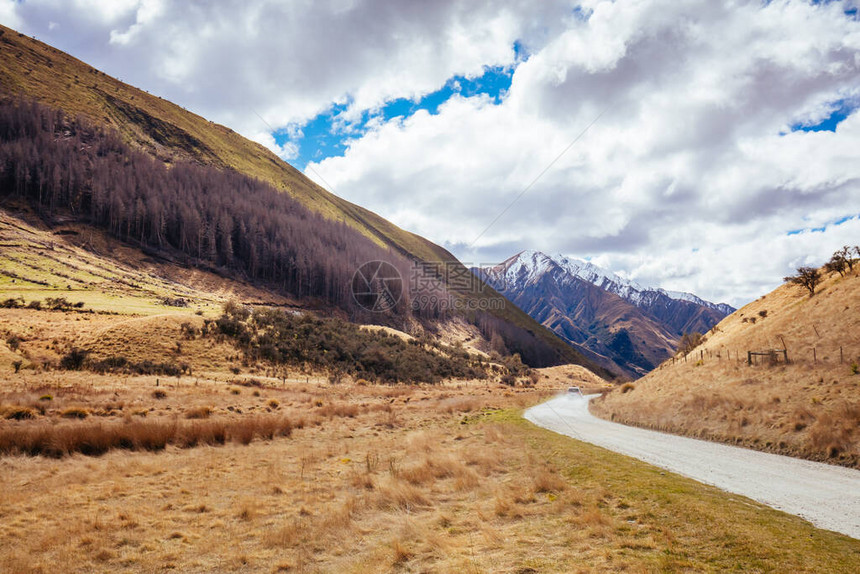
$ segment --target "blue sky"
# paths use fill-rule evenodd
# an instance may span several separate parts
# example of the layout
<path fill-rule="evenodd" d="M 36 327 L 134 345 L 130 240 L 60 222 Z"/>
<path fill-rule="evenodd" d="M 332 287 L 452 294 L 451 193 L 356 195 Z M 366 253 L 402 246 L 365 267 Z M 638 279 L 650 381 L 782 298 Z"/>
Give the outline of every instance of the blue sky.
<path fill-rule="evenodd" d="M 485 67 L 483 75 L 472 78 L 457 75 L 449 79 L 442 88 L 426 95 L 416 101 L 400 98 L 390 101 L 377 110 L 364 111 L 359 121 L 345 123 L 342 119 L 350 104 L 335 104 L 327 111 L 317 116 L 297 129 L 283 129 L 274 133 L 276 143 L 281 146 L 290 143 L 298 146 L 298 156 L 290 162 L 303 171 L 309 162 L 319 162 L 328 157 L 344 156 L 349 139 L 360 137 L 366 133 L 369 121 L 388 121 L 397 117 L 408 118 L 422 109 L 432 115 L 437 114 L 440 106 L 456 95 L 463 97 L 486 96 L 499 105 L 510 87 L 515 65 Z M 523 51 L 518 44 L 513 45 L 518 56 Z"/>
<path fill-rule="evenodd" d="M 832 111 L 829 116 L 815 123 L 809 124 L 798 123 L 791 126 L 791 131 L 798 131 L 813 132 L 826 131 L 835 132 L 838 125 L 844 121 L 851 113 L 857 109 L 857 104 L 845 99 L 839 99 L 832 103 L 830 107 Z"/>

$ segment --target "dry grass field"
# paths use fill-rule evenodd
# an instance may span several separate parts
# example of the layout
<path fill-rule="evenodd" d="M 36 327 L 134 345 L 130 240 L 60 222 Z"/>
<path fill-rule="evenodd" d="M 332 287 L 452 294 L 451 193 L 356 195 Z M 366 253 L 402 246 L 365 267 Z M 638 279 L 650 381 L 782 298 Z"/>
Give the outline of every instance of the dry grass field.
<path fill-rule="evenodd" d="M 508 387 L 493 381 L 450 381 L 437 385 L 372 385 L 359 380 L 330 385 L 325 375 L 297 366 L 286 371 L 243 359 L 243 353 L 222 337 L 183 337 L 184 324 L 195 329 L 228 299 L 290 304 L 208 273 L 152 261 L 104 238 L 48 231 L 32 220 L 0 219 L 0 300 L 24 301 L 0 310 L 0 572 L 452 572 L 674 572 L 711 571 L 850 572 L 860 558 L 860 541 L 815 529 L 805 521 L 600 449 L 537 428 L 521 419 L 521 409 L 574 385 L 597 393 L 610 385 L 579 365 L 539 370 L 533 387 Z M 95 361 L 121 356 L 131 361 L 183 365 L 182 376 L 107 374 L 62 369 L 63 361 L 76 348 Z M 454 322 L 440 330 L 448 342 L 470 348 L 475 333 Z M 50 310 L 46 302 L 63 298 L 74 306 Z M 180 298 L 190 301 L 186 307 L 165 303 Z"/>
<path fill-rule="evenodd" d="M 619 388 L 591 405 L 595 414 L 621 422 L 742 445 L 763 450 L 856 467 L 860 466 L 860 309 L 860 269 L 841 277 L 835 273 L 824 281 L 812 298 L 800 287 L 784 285 L 730 315 L 705 336 L 705 341 L 684 359 L 670 360 L 642 379 Z M 777 363 L 757 356 L 755 365 L 747 365 L 747 351 L 787 350 L 788 365 L 780 354 Z"/>
<path fill-rule="evenodd" d="M 221 381 L 180 378 L 158 384 L 150 376 L 121 380 L 84 373 L 5 376 L 1 401 L 7 413 L 13 404 L 34 409 L 31 419 L 2 421 L 0 431 L 35 425 L 80 432 L 85 427 L 119 428 L 141 421 L 181 426 L 219 422 L 236 425 L 266 416 L 289 422 L 290 434 L 242 439 L 241 433 L 216 446 L 171 444 L 160 450 L 117 448 L 100 455 L 0 455 L 0 572 L 452 572 L 676 572 L 728 570 L 849 572 L 860 557 L 860 541 L 814 529 L 803 521 L 643 464 L 533 427 L 518 416 L 521 408 L 555 392 L 547 381 L 532 389 L 508 389 L 485 383 L 453 383 L 435 386 L 385 386 L 291 382 L 286 385 L 237 386 Z M 86 418 L 65 418 L 70 410 L 86 413 Z"/>

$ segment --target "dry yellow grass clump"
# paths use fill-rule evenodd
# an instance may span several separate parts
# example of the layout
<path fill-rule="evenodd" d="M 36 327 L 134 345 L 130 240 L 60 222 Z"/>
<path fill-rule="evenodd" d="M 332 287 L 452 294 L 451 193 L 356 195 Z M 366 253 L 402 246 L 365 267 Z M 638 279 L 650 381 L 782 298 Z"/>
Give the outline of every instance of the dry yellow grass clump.
<path fill-rule="evenodd" d="M 860 466 L 860 326 L 860 269 L 850 274 L 829 276 L 811 297 L 800 287 L 785 285 L 742 308 L 717 325 L 688 356 L 667 361 L 649 375 L 594 402 L 592 409 L 596 414 L 622 422 L 744 445 L 754 448 L 852 466 Z M 767 357 L 755 357 L 754 365 L 748 365 L 748 351 L 759 351 L 779 350 L 776 362 Z M 785 350 L 790 363 L 785 364 L 781 351 Z"/>
<path fill-rule="evenodd" d="M 860 553 L 860 542 L 817 530 L 800 520 L 535 427 L 520 419 L 518 410 L 552 392 L 470 384 L 423 387 L 358 385 L 290 384 L 285 388 L 265 386 L 235 395 L 227 383 L 209 380 L 167 387 L 162 398 L 153 397 L 154 380 L 134 377 L 119 386 L 109 377 L 82 378 L 49 391 L 32 381 L 6 381 L 3 405 L 51 404 L 27 419 L 0 421 L 1 430 L 67 425 L 58 420 L 71 403 L 92 413 L 74 428 L 139 425 L 143 421 L 183 427 L 193 424 L 239 425 L 268 413 L 291 422 L 292 434 L 190 444 L 167 442 L 160 451 L 111 449 L 96 456 L 0 456 L 0 571 L 7 572 L 80 572 L 132 571 L 233 572 L 500 572 L 681 571 L 721 569 L 846 572 Z"/>

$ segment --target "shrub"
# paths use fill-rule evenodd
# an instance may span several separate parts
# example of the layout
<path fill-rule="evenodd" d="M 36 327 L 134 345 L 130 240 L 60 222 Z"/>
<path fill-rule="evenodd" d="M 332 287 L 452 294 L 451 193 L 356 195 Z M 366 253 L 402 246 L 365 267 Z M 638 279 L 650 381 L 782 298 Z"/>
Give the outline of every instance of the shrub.
<path fill-rule="evenodd" d="M 189 322 L 183 322 L 180 326 L 180 333 L 185 339 L 192 340 L 196 338 L 200 331 Z"/>
<path fill-rule="evenodd" d="M 11 335 L 6 339 L 6 343 L 12 351 L 17 351 L 21 343 L 21 339 L 16 335 Z"/>
<path fill-rule="evenodd" d="M 66 370 L 82 370 L 88 351 L 74 348 L 61 358 L 60 367 Z"/>
<path fill-rule="evenodd" d="M 809 291 L 810 297 L 814 295 L 816 287 L 822 279 L 822 275 L 817 268 L 803 266 L 796 269 L 796 275 L 784 277 L 784 281 L 788 283 L 804 287 Z"/>
<path fill-rule="evenodd" d="M 679 349 L 686 355 L 703 342 L 704 338 L 702 334 L 697 332 L 691 332 L 683 334 L 679 342 Z"/>
<path fill-rule="evenodd" d="M 186 419 L 208 419 L 212 412 L 212 408 L 208 406 L 202 406 L 200 407 L 196 407 L 188 410 L 185 414 Z"/>
<path fill-rule="evenodd" d="M 621 391 L 622 393 L 626 393 L 634 390 L 636 386 L 632 383 L 628 382 L 629 383 L 624 383 L 621 387 Z"/>
<path fill-rule="evenodd" d="M 49 297 L 44 300 L 45 306 L 52 310 L 67 310 L 73 307 L 72 303 L 68 301 L 65 297 L 51 298 Z"/>
<path fill-rule="evenodd" d="M 534 476 L 533 481 L 534 491 L 540 493 L 560 492 L 566 488 L 567 484 L 559 475 L 547 468 L 540 469 Z"/>
<path fill-rule="evenodd" d="M 34 419 L 36 416 L 36 411 L 29 407 L 17 405 L 3 408 L 1 412 L 4 418 L 8 420 L 23 420 Z"/>
<path fill-rule="evenodd" d="M 434 383 L 444 378 L 486 378 L 486 368 L 479 359 L 475 359 L 464 352 L 438 352 L 423 345 L 407 342 L 379 331 L 369 331 L 337 318 L 316 318 L 309 315 L 298 315 L 275 309 L 240 310 L 234 305 L 225 306 L 225 313 L 215 322 L 217 333 L 231 337 L 244 352 L 247 360 L 255 362 L 262 360 L 278 365 L 288 364 L 310 366 L 330 373 L 334 383 L 344 376 L 376 382 L 423 382 Z M 527 369 L 517 355 L 505 359 L 504 369 L 516 376 L 527 374 Z"/>
<path fill-rule="evenodd" d="M 853 362 L 852 362 L 850 367 L 851 371 L 852 374 L 857 375 L 860 371 L 860 365 L 855 361 Z"/>
<path fill-rule="evenodd" d="M 41 310 L 42 302 L 39 300 L 33 300 L 26 306 L 30 309 L 35 310 Z"/>
<path fill-rule="evenodd" d="M 159 400 L 164 399 L 167 397 L 167 392 L 161 389 L 155 389 L 151 394 L 152 397 Z"/>
<path fill-rule="evenodd" d="M 85 419 L 90 415 L 89 410 L 83 407 L 69 407 L 61 412 L 61 416 L 65 418 L 80 419 Z"/>

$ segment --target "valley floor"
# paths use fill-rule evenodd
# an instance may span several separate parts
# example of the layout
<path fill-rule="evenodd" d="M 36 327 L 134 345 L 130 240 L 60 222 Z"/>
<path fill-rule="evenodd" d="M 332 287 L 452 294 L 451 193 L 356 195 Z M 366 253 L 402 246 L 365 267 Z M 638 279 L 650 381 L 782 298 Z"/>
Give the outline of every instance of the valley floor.
<path fill-rule="evenodd" d="M 153 377 L 114 378 L 81 373 L 4 376 L 0 400 L 4 405 L 50 403 L 35 419 L 0 421 L 3 430 L 30 425 L 123 425 L 139 419 L 188 425 L 272 415 L 291 421 L 291 436 L 191 448 L 168 446 L 160 452 L 114 450 L 96 458 L 75 454 L 62 458 L 2 456 L 0 465 L 0 572 L 211 572 L 592 572 L 768 571 L 850 572 L 860 559 L 860 541 L 817 529 L 800 519 L 605 450 L 550 433 L 525 422 L 518 413 L 562 387 L 562 381 L 542 381 L 537 390 L 503 388 L 495 384 L 462 382 L 436 386 L 387 386 L 263 381 L 250 387 L 191 377 L 161 379 L 158 388 Z M 90 415 L 70 422 L 61 414 L 76 406 Z"/>

